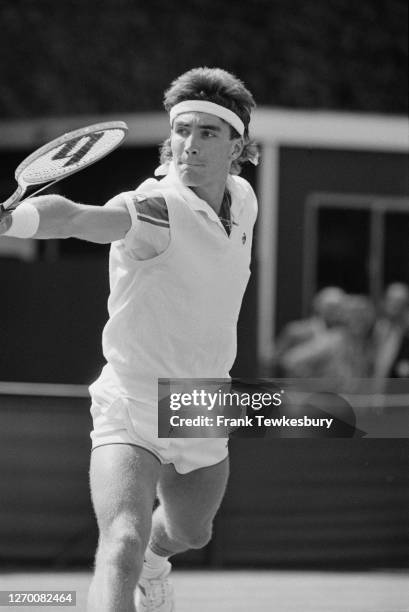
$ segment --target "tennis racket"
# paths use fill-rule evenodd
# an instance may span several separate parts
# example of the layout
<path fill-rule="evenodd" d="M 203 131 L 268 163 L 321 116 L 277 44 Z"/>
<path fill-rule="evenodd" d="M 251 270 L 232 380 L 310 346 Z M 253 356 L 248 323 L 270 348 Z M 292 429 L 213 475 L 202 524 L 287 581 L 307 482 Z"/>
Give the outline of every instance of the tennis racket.
<path fill-rule="evenodd" d="M 11 211 L 24 199 L 40 192 L 61 180 L 100 160 L 120 145 L 127 132 L 127 124 L 121 121 L 113 121 L 88 126 L 67 133 L 51 141 L 38 149 L 22 161 L 15 171 L 15 176 L 18 186 L 17 190 L 4 202 L 0 204 L 0 218 L 7 210 Z"/>

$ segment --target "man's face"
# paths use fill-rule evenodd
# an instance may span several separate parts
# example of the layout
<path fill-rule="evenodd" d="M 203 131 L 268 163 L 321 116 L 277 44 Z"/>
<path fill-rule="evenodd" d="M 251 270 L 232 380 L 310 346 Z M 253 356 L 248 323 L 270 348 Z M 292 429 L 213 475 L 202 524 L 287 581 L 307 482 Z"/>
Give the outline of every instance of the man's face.
<path fill-rule="evenodd" d="M 206 187 L 206 185 L 225 182 L 233 160 L 239 156 L 242 148 L 242 138 L 231 139 L 230 126 L 221 119 L 213 115 L 201 112 L 186 112 L 177 116 L 173 123 L 171 135 L 171 145 L 173 160 L 177 171 L 180 178 L 185 185 L 191 187 Z"/>
<path fill-rule="evenodd" d="M 407 289 L 401 285 L 397 284 L 389 286 L 386 292 L 384 302 L 384 310 L 387 316 L 393 319 L 397 319 L 401 317 L 409 311 L 409 295 Z"/>

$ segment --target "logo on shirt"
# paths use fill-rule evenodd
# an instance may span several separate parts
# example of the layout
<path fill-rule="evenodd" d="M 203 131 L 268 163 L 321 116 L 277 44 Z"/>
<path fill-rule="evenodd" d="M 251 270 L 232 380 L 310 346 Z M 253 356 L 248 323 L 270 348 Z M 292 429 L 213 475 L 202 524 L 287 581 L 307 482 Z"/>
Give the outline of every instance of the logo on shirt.
<path fill-rule="evenodd" d="M 242 239 L 242 244 L 244 245 L 246 242 L 247 236 L 246 238 L 246 233 L 243 232 Z"/>

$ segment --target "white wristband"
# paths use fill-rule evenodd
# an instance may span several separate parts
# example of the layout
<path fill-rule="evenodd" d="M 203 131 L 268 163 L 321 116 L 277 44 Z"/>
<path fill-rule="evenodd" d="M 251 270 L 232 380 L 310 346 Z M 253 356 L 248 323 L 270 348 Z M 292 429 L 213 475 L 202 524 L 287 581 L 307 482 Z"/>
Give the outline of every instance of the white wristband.
<path fill-rule="evenodd" d="M 11 227 L 2 235 L 20 238 L 29 238 L 35 235 L 38 229 L 40 221 L 40 216 L 37 208 L 27 201 L 17 207 L 11 214 L 12 220 Z"/>

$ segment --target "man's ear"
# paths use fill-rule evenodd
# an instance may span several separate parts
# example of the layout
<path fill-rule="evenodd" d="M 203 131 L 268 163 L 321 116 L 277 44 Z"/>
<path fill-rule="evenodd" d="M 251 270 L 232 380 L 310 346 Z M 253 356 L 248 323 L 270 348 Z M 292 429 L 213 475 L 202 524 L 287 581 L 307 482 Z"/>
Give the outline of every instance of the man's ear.
<path fill-rule="evenodd" d="M 235 160 L 239 158 L 243 150 L 244 146 L 244 142 L 242 138 L 238 138 L 233 140 L 232 145 L 231 154 L 232 160 Z"/>

